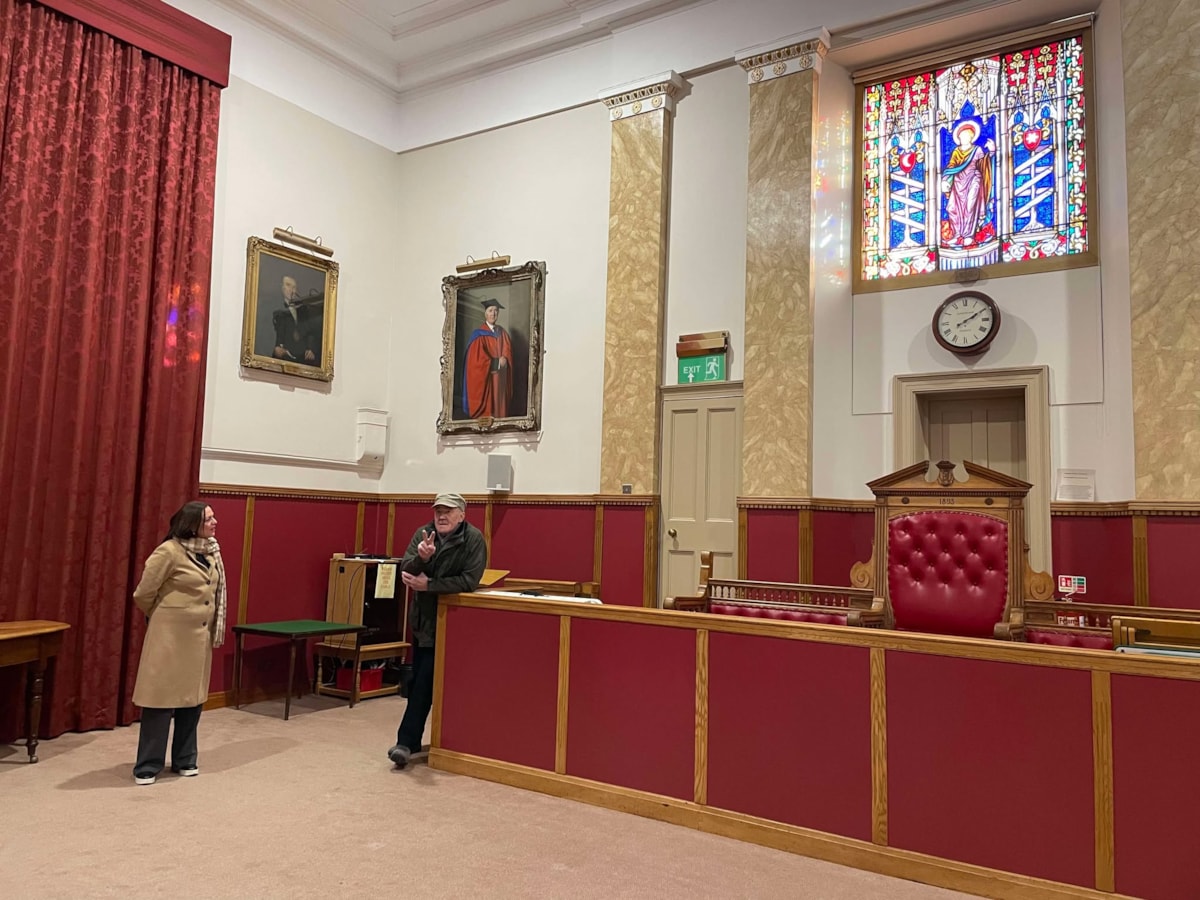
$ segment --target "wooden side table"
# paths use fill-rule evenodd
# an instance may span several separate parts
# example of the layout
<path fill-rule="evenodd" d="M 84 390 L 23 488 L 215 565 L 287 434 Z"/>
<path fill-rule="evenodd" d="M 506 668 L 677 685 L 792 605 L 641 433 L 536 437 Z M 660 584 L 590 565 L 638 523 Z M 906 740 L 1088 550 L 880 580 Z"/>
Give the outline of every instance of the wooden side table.
<path fill-rule="evenodd" d="M 26 695 L 27 733 L 27 751 L 30 763 L 37 763 L 38 730 L 40 724 L 44 685 L 44 675 L 48 662 L 61 651 L 63 633 L 70 627 L 67 623 L 43 620 L 0 622 L 0 667 L 23 664 L 28 667 Z"/>
<path fill-rule="evenodd" d="M 362 663 L 401 656 L 405 655 L 411 644 L 405 641 L 390 642 L 363 645 L 357 640 L 352 643 L 321 642 L 316 645 L 317 668 L 315 694 L 349 698 L 351 708 L 361 699 L 391 695 L 399 693 L 399 685 L 389 685 L 366 691 L 360 691 Z M 323 684 L 324 661 L 327 657 L 354 663 L 352 688 L 348 690 Z"/>

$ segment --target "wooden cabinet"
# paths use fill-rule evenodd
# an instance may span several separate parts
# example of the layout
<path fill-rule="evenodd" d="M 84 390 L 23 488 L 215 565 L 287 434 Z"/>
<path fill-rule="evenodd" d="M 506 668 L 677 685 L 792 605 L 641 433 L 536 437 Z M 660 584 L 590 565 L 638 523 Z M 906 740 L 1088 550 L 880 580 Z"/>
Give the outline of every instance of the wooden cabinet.
<path fill-rule="evenodd" d="M 317 645 L 317 693 L 349 698 L 351 707 L 360 699 L 399 693 L 399 684 L 370 684 L 363 690 L 363 663 L 392 659 L 403 661 L 411 645 L 407 638 L 407 594 L 400 578 L 398 558 L 357 558 L 335 554 L 330 562 L 326 616 L 327 621 L 366 625 L 367 629 L 359 635 L 330 638 Z M 340 683 L 324 684 L 326 660 L 336 660 L 335 669 L 349 672 Z M 383 589 L 390 579 L 390 590 Z M 349 668 L 342 667 L 345 661 L 351 664 Z"/>

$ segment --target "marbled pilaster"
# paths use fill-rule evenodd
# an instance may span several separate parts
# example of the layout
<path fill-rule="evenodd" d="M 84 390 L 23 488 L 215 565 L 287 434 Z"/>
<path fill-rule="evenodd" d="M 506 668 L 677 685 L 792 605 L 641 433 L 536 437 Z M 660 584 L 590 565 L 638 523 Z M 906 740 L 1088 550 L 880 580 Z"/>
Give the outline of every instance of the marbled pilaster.
<path fill-rule="evenodd" d="M 813 213 L 813 146 L 817 73 L 828 44 L 827 34 L 803 35 L 737 55 L 749 77 L 750 98 L 744 373 L 743 464 L 742 491 L 745 496 L 810 496 L 812 480 L 813 266 L 810 244 Z"/>
<path fill-rule="evenodd" d="M 674 72 L 601 94 L 612 118 L 609 234 L 606 305 L 604 391 L 600 491 L 619 494 L 622 484 L 632 484 L 634 493 L 657 493 L 660 449 L 658 395 L 662 359 L 670 167 L 672 98 L 683 82 Z"/>
<path fill-rule="evenodd" d="M 1200 243 L 1200 143 L 1196 139 L 1200 114 L 1200 4 L 1192 0 L 1123 0 L 1123 48 L 1131 289 L 1132 351 L 1136 491 L 1138 499 L 1200 500 L 1200 258 L 1195 250 Z"/>

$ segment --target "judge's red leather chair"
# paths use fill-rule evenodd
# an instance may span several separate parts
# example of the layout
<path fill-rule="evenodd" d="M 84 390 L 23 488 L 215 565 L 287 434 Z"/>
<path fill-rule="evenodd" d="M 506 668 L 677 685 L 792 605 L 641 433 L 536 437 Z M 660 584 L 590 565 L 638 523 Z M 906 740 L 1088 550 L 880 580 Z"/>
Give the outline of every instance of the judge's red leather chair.
<path fill-rule="evenodd" d="M 1023 636 L 1023 600 L 1051 597 L 1054 585 L 1049 575 L 1031 571 L 1024 534 L 1024 502 L 1031 484 L 966 461 L 967 481 L 956 482 L 953 462 L 940 461 L 937 481 L 926 481 L 927 460 L 869 483 L 876 496 L 874 550 L 870 561 L 854 565 L 851 584 L 882 592 L 890 624 L 897 629 L 960 636 L 1020 640 Z"/>

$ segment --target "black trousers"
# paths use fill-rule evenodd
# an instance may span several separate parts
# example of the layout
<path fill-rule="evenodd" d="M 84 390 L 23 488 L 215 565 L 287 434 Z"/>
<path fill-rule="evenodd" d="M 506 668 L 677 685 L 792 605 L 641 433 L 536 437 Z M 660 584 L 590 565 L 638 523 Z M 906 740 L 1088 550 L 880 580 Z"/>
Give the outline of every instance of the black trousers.
<path fill-rule="evenodd" d="M 434 670 L 435 651 L 433 647 L 414 647 L 413 676 L 407 699 L 407 705 L 397 733 L 397 743 L 415 753 L 422 749 L 422 740 L 426 724 L 433 702 Z"/>
<path fill-rule="evenodd" d="M 197 766 L 197 728 L 203 705 L 193 707 L 181 708 L 142 708 L 142 712 L 137 757 L 134 769 L 134 777 L 148 777 L 158 775 L 164 767 L 171 722 L 174 717 L 174 733 L 171 743 L 171 763 L 174 770 L 193 768 Z"/>

